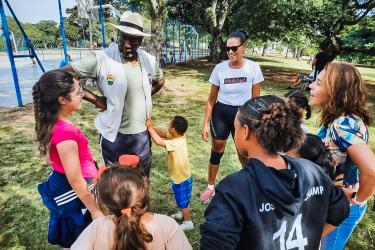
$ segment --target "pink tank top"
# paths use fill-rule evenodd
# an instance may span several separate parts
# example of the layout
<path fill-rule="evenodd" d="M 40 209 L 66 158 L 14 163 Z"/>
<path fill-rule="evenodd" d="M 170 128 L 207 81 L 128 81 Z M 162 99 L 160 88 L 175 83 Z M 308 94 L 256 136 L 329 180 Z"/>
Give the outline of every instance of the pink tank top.
<path fill-rule="evenodd" d="M 87 139 L 77 126 L 67 121 L 59 119 L 56 123 L 53 130 L 51 137 L 50 154 L 50 164 L 55 171 L 65 174 L 65 172 L 58 153 L 56 146 L 61 142 L 69 140 L 75 141 L 77 143 L 78 147 L 79 158 L 81 166 L 81 171 L 84 178 L 91 178 L 95 176 L 97 171 L 93 158 L 92 154 L 88 146 L 88 141 Z"/>

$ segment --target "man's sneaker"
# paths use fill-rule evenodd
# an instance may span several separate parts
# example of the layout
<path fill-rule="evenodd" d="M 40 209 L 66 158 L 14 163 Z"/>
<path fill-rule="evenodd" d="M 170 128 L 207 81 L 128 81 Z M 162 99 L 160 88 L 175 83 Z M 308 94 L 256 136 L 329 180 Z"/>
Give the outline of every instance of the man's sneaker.
<path fill-rule="evenodd" d="M 181 220 L 183 217 L 183 215 L 181 211 L 178 211 L 177 213 L 170 215 L 171 218 Z"/>
<path fill-rule="evenodd" d="M 186 231 L 194 229 L 194 225 L 192 221 L 191 220 L 189 221 L 185 221 L 181 224 L 179 225 L 180 229 L 183 229 L 181 230 Z"/>
<path fill-rule="evenodd" d="M 213 189 L 214 190 L 207 188 L 202 194 L 201 192 L 200 199 L 202 201 L 207 201 L 212 197 L 215 195 L 215 190 Z"/>

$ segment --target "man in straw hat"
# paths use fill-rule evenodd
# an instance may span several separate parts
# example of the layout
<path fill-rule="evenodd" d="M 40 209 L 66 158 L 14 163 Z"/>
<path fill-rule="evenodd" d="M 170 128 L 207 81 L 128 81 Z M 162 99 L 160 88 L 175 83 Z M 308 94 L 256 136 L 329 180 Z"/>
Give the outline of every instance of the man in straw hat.
<path fill-rule="evenodd" d="M 144 36 L 152 36 L 143 32 L 143 18 L 140 14 L 125 11 L 120 18 L 120 24 L 110 24 L 118 29 L 118 46 L 111 46 L 100 51 L 93 52 L 86 57 L 69 65 L 64 69 L 84 78 L 96 78 L 99 90 L 103 96 L 98 96 L 87 90 L 84 90 L 85 94 L 84 99 L 92 103 L 101 110 L 95 119 L 95 125 L 100 133 L 100 145 L 103 158 L 106 164 L 118 161 L 119 157 L 124 154 L 134 154 L 140 156 L 145 173 L 149 174 L 151 166 L 150 142 L 145 124 L 146 119 L 151 117 L 152 102 L 151 96 L 160 90 L 164 83 L 163 74 L 154 56 L 139 48 Z"/>

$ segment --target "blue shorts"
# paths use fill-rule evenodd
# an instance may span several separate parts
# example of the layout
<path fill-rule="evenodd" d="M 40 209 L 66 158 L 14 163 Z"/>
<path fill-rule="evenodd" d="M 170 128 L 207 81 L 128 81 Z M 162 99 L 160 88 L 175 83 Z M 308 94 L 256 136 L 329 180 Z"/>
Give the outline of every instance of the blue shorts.
<path fill-rule="evenodd" d="M 185 208 L 187 208 L 189 204 L 192 192 L 192 185 L 193 181 L 191 176 L 190 178 L 178 184 L 172 183 L 172 187 L 175 197 L 176 202 L 178 207 L 182 209 Z"/>

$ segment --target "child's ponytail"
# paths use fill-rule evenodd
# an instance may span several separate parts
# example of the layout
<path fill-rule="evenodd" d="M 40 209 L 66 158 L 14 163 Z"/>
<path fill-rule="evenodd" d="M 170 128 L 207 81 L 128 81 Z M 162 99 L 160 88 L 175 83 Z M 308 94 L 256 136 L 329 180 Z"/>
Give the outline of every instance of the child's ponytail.
<path fill-rule="evenodd" d="M 114 221 L 116 227 L 115 231 L 114 240 L 115 243 L 112 250 L 120 250 L 124 249 L 135 250 L 142 249 L 146 250 L 146 242 L 151 242 L 153 238 L 151 234 L 146 230 L 141 222 L 140 215 L 133 212 L 130 214 L 120 214 L 120 216 L 115 216 Z"/>
<path fill-rule="evenodd" d="M 95 195 L 100 203 L 106 207 L 115 215 L 114 222 L 116 227 L 114 235 L 114 250 L 126 249 L 133 250 L 146 250 L 146 243 L 151 242 L 153 239 L 152 235 L 146 229 L 141 221 L 142 216 L 149 211 L 149 200 L 148 181 L 138 169 L 114 166 L 106 170 L 102 175 L 98 181 L 95 190 Z"/>

